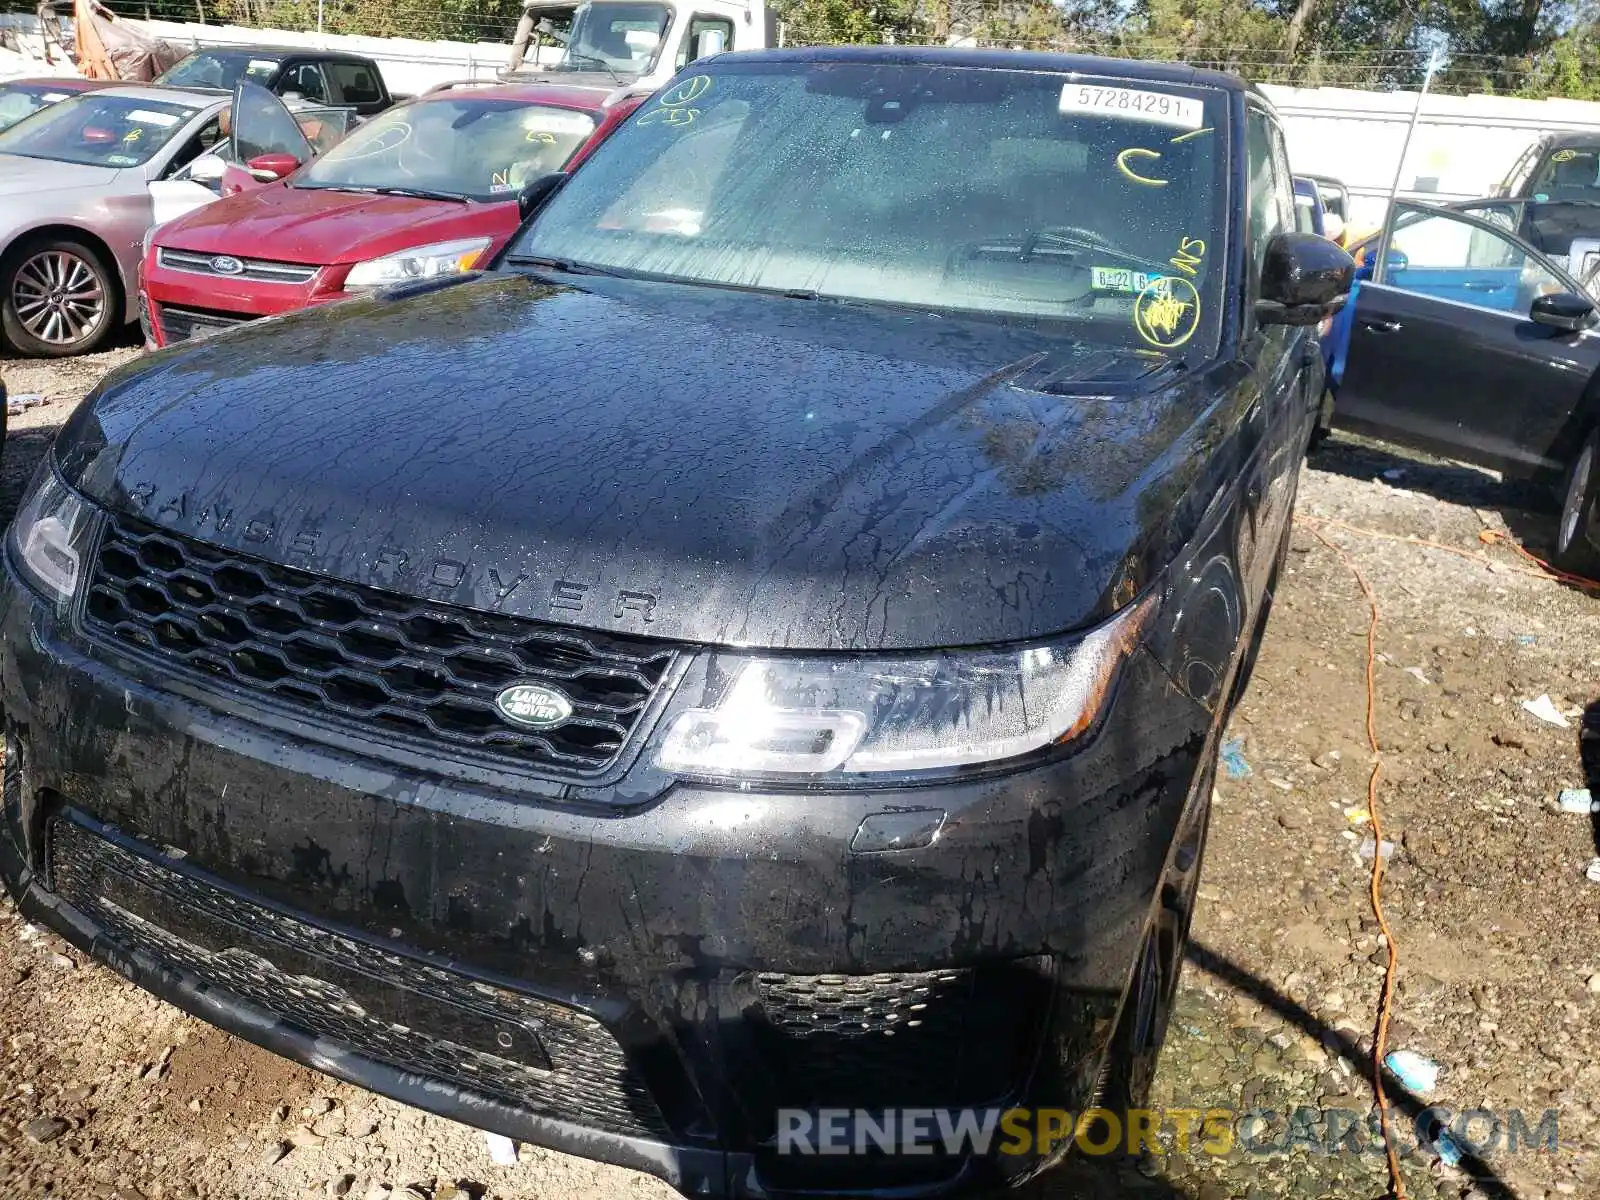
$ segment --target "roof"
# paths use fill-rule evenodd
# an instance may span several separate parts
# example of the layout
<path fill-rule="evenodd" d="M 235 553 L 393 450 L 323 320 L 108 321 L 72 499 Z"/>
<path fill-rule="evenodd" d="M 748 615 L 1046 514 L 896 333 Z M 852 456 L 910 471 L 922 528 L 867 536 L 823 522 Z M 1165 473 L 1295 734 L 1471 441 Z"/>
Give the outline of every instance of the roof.
<path fill-rule="evenodd" d="M 267 45 L 219 43 L 199 46 L 186 57 L 204 53 L 236 53 L 265 59 L 295 56 L 310 57 L 322 60 L 337 60 L 358 62 L 369 65 L 375 62 L 371 57 L 351 51 L 319 48 L 311 46 Z"/>
<path fill-rule="evenodd" d="M 0 83 L 0 88 L 17 86 L 49 88 L 77 92 L 92 90 L 109 86 L 107 81 L 71 77 L 47 76 L 45 77 L 29 77 L 8 79 Z"/>
<path fill-rule="evenodd" d="M 1234 92 L 1251 92 L 1270 105 L 1269 99 L 1237 75 L 1183 64 L 1061 53 L 954 47 L 855 45 L 730 52 L 708 62 L 707 66 L 735 61 L 788 62 L 857 62 L 1021 70 L 1111 76 L 1151 82 L 1210 86 Z"/>
<path fill-rule="evenodd" d="M 614 88 L 595 88 L 556 84 L 529 83 L 525 84 L 500 84 L 477 87 L 459 87 L 427 93 L 412 100 L 410 104 L 421 104 L 443 99 L 477 98 L 497 100 L 511 100 L 598 112 L 607 108 L 606 101 L 618 90 Z"/>
<path fill-rule="evenodd" d="M 1587 132 L 1571 132 L 1548 135 L 1544 140 L 1548 149 L 1574 148 L 1600 148 L 1600 131 L 1591 131 Z"/>
<path fill-rule="evenodd" d="M 183 104 L 199 109 L 217 106 L 228 101 L 230 94 L 152 84 L 108 84 L 103 90 L 116 95 L 143 101 Z"/>

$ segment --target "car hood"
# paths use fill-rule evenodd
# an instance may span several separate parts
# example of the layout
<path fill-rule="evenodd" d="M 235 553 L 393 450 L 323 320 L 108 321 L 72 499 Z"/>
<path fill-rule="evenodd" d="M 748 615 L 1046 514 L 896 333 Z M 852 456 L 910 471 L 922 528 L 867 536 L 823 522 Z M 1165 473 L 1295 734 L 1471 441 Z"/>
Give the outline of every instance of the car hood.
<path fill-rule="evenodd" d="M 234 255 L 322 266 L 355 262 L 434 241 L 474 235 L 509 234 L 518 224 L 515 199 L 495 204 L 475 204 L 291 187 L 279 184 L 217 201 L 164 226 L 155 240 L 161 246 L 201 253 Z"/>
<path fill-rule="evenodd" d="M 0 154 L 0 196 L 28 195 L 43 191 L 83 188 L 108 187 L 121 173 L 121 169 L 61 162 L 18 155 Z"/>
<path fill-rule="evenodd" d="M 1184 535 L 1168 517 L 1214 455 L 1217 381 L 1156 360 L 997 324 L 687 286 L 585 278 L 581 289 L 524 276 L 490 274 L 251 324 L 208 341 L 177 347 L 113 373 L 65 429 L 56 451 L 67 479 L 102 502 L 203 541 L 332 577 L 449 603 L 592 627 L 709 644 L 856 650 L 992 644 L 1071 630 L 1111 613 L 1152 579 Z"/>

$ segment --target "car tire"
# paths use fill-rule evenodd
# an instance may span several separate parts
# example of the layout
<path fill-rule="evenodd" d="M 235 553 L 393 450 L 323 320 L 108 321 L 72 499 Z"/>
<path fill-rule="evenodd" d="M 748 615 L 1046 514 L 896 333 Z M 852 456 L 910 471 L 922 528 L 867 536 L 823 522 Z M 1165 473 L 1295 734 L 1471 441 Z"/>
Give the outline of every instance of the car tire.
<path fill-rule="evenodd" d="M 1144 934 L 1107 1057 L 1096 1104 L 1123 1121 L 1129 1111 L 1147 1106 L 1159 1055 L 1164 1042 L 1184 962 L 1206 844 L 1217 761 L 1214 753 L 1201 777 L 1177 831 L 1159 889 L 1156 909 Z"/>
<path fill-rule="evenodd" d="M 0 263 L 0 330 L 20 355 L 53 358 L 86 353 L 98 348 L 121 324 L 122 293 L 115 271 L 94 248 L 71 238 L 45 238 L 26 241 L 11 248 Z"/>
<path fill-rule="evenodd" d="M 1596 427 L 1584 441 L 1567 470 L 1560 494 L 1562 508 L 1557 520 L 1553 564 L 1561 570 L 1594 579 L 1600 579 L 1600 555 L 1590 537 L 1590 531 L 1595 528 L 1597 495 L 1600 491 L 1600 427 Z"/>

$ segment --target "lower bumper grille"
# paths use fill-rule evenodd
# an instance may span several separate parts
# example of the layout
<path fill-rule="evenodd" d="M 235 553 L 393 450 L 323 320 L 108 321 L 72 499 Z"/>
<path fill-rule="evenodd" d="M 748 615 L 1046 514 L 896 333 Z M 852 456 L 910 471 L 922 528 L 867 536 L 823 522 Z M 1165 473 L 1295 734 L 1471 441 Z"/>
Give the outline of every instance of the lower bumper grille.
<path fill-rule="evenodd" d="M 225 313 L 211 310 L 192 309 L 159 304 L 156 317 L 169 344 L 200 338 L 230 329 L 257 319 L 251 315 Z"/>
<path fill-rule="evenodd" d="M 1049 994 L 1049 961 L 1036 959 L 979 968 L 863 976 L 762 974 L 755 976 L 758 1038 L 783 1107 L 956 1107 L 984 1105 L 1005 1099 L 1026 1076 Z"/>
<path fill-rule="evenodd" d="M 447 1083 L 528 1112 L 623 1136 L 665 1138 L 668 1130 L 651 1095 L 606 1027 L 585 1013 L 482 982 L 330 930 L 246 898 L 197 874 L 170 869 L 65 817 L 49 827 L 49 883 L 62 898 L 98 924 L 123 950 L 234 996 L 292 1026 L 399 1069 Z"/>

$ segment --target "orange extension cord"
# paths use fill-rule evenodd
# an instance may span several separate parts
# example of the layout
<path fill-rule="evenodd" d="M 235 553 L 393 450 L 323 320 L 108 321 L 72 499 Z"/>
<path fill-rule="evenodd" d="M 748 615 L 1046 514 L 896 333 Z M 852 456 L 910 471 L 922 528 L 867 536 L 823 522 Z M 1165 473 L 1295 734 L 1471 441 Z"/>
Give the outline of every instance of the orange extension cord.
<path fill-rule="evenodd" d="M 1427 539 L 1370 529 L 1329 518 L 1296 514 L 1295 521 L 1307 527 L 1313 536 L 1338 555 L 1359 585 L 1368 604 L 1370 616 L 1366 642 L 1366 732 L 1373 763 L 1368 783 L 1368 806 L 1375 844 L 1369 896 L 1373 913 L 1386 940 L 1387 958 L 1382 994 L 1378 1010 L 1373 1053 L 1372 1080 L 1385 1146 L 1392 1200 L 1408 1200 L 1389 1129 L 1388 1104 L 1382 1080 L 1398 958 L 1398 947 L 1384 912 L 1380 895 L 1383 871 L 1381 811 L 1378 802 L 1378 783 L 1382 766 L 1375 726 L 1376 636 L 1380 612 L 1370 584 L 1345 549 L 1324 536 L 1323 529 L 1337 529 L 1361 536 L 1441 550 L 1472 561 L 1530 576 L 1563 582 L 1600 595 L 1600 583 L 1553 567 L 1502 532 L 1482 529 L 1478 536 L 1483 545 L 1505 544 L 1533 566 L 1515 566 L 1499 563 L 1482 553 Z"/>
<path fill-rule="evenodd" d="M 1384 867 L 1382 822 L 1378 798 L 1378 786 L 1382 765 L 1379 743 L 1376 734 L 1376 637 L 1379 621 L 1379 608 L 1370 584 L 1345 549 L 1328 539 L 1313 523 L 1317 518 L 1304 519 L 1313 535 L 1338 555 L 1358 584 L 1369 606 L 1369 622 L 1366 639 L 1366 699 L 1365 728 L 1372 759 L 1367 792 L 1374 844 L 1369 894 L 1372 910 L 1385 939 L 1387 956 L 1383 986 L 1377 1017 L 1372 1060 L 1372 1082 L 1378 1110 L 1393 1200 L 1408 1200 L 1389 1125 L 1389 1114 L 1383 1079 L 1395 979 L 1399 958 L 1397 943 L 1382 906 L 1381 887 Z"/>

